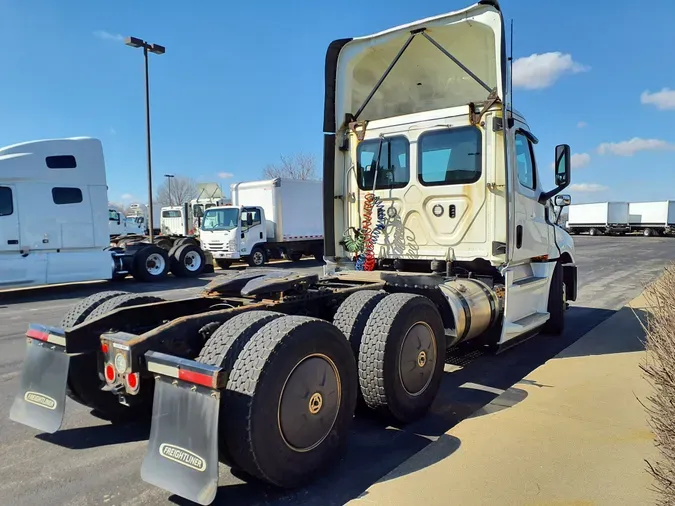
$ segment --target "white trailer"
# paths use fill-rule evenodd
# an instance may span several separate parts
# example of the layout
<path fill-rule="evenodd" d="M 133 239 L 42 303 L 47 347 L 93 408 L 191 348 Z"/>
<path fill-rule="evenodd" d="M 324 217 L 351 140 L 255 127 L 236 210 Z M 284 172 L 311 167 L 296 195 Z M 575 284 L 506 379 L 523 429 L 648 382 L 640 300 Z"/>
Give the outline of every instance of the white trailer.
<path fill-rule="evenodd" d="M 629 217 L 631 229 L 633 231 L 641 232 L 644 236 L 651 236 L 661 234 L 669 234 L 675 232 L 675 201 L 669 200 L 663 201 L 639 202 L 633 202 L 629 203 Z"/>
<path fill-rule="evenodd" d="M 130 273 L 137 279 L 147 281 L 161 279 L 170 271 L 179 276 L 192 276 L 203 272 L 206 265 L 204 252 L 192 245 L 170 252 L 151 244 L 141 242 L 125 247 L 112 247 L 110 235 L 111 210 L 108 206 L 106 175 L 101 141 L 93 138 L 79 137 L 75 138 L 31 141 L 0 148 L 0 288 L 4 289 L 61 283 L 124 278 Z M 123 222 L 119 212 L 115 217 L 115 224 Z"/>
<path fill-rule="evenodd" d="M 203 249 L 211 252 L 217 264 L 222 268 L 228 268 L 234 260 L 247 260 L 251 266 L 263 266 L 268 259 L 284 257 L 297 262 L 304 255 L 310 255 L 321 261 L 323 254 L 322 181 L 278 178 L 268 180 L 237 183 L 231 185 L 232 205 L 216 207 L 206 210 L 200 232 Z"/>
<path fill-rule="evenodd" d="M 601 202 L 599 203 L 577 204 L 570 205 L 568 209 L 568 219 L 566 225 L 567 230 L 573 234 L 577 234 L 587 232 L 591 235 L 612 234 L 624 235 L 631 230 L 629 219 L 629 207 L 627 202 Z"/>

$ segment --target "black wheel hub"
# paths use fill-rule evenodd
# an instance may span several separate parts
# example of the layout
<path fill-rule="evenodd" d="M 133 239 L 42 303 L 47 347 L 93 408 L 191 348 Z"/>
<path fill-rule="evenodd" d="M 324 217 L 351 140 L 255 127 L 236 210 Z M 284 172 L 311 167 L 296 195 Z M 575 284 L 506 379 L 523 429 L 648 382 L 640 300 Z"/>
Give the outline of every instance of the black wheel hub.
<path fill-rule="evenodd" d="M 418 322 L 411 326 L 404 338 L 400 351 L 399 360 L 399 373 L 404 389 L 409 395 L 416 396 L 424 392 L 428 386 L 432 378 L 437 358 L 435 354 L 435 339 L 434 332 L 426 323 Z"/>
<path fill-rule="evenodd" d="M 339 411 L 341 392 L 341 385 L 335 364 L 327 357 L 323 355 L 313 355 L 302 360 L 293 370 L 288 377 L 281 393 L 278 412 L 279 429 L 284 440 L 291 449 L 301 452 L 308 451 L 319 445 L 328 435 L 332 429 Z"/>

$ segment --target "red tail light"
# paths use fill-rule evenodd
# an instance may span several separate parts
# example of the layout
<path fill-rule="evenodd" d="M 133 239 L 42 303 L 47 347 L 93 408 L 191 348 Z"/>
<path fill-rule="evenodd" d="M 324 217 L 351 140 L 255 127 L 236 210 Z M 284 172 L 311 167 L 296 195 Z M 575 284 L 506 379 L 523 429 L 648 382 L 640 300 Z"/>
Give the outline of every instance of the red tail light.
<path fill-rule="evenodd" d="M 105 367 L 105 376 L 107 381 L 111 383 L 115 380 L 116 374 L 112 364 L 107 364 Z"/>
<path fill-rule="evenodd" d="M 109 350 L 109 347 L 107 343 L 102 343 L 101 348 L 102 352 L 105 354 L 107 354 Z"/>
<path fill-rule="evenodd" d="M 214 377 L 211 375 L 192 371 L 184 369 L 180 369 L 178 376 L 180 380 L 187 381 L 196 384 L 211 388 L 213 388 L 214 384 Z"/>
<path fill-rule="evenodd" d="M 139 385 L 139 377 L 138 373 L 131 373 L 127 375 L 126 380 L 128 388 L 133 391 L 137 389 Z"/>

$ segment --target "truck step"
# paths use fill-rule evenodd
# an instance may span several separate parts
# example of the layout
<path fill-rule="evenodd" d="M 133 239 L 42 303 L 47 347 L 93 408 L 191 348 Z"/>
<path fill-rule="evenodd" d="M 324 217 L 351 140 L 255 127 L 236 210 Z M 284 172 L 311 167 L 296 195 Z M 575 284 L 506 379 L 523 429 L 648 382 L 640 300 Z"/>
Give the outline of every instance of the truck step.
<path fill-rule="evenodd" d="M 519 335 L 537 328 L 543 325 L 549 319 L 550 315 L 547 311 L 544 313 L 536 313 L 529 315 L 514 322 L 506 322 L 505 329 L 507 335 Z"/>
<path fill-rule="evenodd" d="M 513 282 L 512 285 L 514 287 L 523 287 L 532 288 L 541 284 L 545 284 L 548 278 L 544 277 L 530 276 L 532 277 L 526 277 Z"/>

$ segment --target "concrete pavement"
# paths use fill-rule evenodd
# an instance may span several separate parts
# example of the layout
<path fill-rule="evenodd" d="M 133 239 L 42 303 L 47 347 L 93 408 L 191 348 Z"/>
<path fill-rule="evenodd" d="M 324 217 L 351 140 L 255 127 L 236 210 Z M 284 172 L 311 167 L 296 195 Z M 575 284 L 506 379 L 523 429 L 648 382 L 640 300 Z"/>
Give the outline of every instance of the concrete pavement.
<path fill-rule="evenodd" d="M 651 390 L 638 365 L 644 360 L 643 331 L 636 315 L 644 318 L 645 300 L 640 296 L 556 356 L 533 371 L 522 380 L 367 489 L 362 495 L 347 504 L 351 506 L 423 504 L 427 506 L 473 505 L 526 506 L 561 505 L 616 505 L 644 506 L 655 503 L 651 477 L 646 471 L 645 459 L 652 461 L 658 456 L 645 412 L 638 399 L 644 403 Z M 465 384 L 464 388 L 490 388 L 485 386 Z"/>

